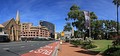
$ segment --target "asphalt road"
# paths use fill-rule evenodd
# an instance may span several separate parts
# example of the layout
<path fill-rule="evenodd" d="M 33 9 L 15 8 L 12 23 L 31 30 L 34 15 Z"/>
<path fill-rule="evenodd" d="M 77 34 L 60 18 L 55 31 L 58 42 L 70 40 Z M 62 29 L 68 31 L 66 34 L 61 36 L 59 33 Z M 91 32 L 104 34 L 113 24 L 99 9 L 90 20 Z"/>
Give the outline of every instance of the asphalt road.
<path fill-rule="evenodd" d="M 4 43 L 0 43 L 0 56 L 20 56 L 22 54 L 29 52 L 29 51 L 38 49 L 43 46 L 44 46 L 53 42 L 56 42 L 54 41 L 32 41 L 30 42 L 16 42 Z"/>

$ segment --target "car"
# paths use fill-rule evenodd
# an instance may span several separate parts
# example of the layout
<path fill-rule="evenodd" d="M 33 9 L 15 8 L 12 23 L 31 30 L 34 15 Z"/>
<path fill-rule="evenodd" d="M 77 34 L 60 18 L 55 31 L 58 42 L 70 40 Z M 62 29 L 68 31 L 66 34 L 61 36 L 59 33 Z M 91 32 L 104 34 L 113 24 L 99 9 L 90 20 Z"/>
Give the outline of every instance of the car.
<path fill-rule="evenodd" d="M 0 36 L 0 42 L 10 42 L 10 38 L 9 40 L 8 36 Z"/>

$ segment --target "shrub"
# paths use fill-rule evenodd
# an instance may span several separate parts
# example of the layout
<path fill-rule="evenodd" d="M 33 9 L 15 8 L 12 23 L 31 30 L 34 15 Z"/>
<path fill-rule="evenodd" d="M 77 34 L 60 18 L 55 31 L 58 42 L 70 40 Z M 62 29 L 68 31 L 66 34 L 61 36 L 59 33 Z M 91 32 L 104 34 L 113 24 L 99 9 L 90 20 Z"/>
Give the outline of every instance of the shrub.
<path fill-rule="evenodd" d="M 114 46 L 120 45 L 120 38 L 118 38 L 111 43 L 113 43 L 113 47 Z"/>
<path fill-rule="evenodd" d="M 77 40 L 71 40 L 70 43 L 76 46 L 76 47 L 80 45 L 83 47 L 81 48 L 89 49 L 97 47 L 96 45 L 92 44 L 92 42 L 91 41 L 87 41 Z"/>
<path fill-rule="evenodd" d="M 87 49 L 89 49 L 97 47 L 96 45 L 92 44 L 86 44 L 88 45 L 83 45 L 82 48 Z"/>
<path fill-rule="evenodd" d="M 103 52 L 103 55 L 106 56 L 113 56 L 113 53 L 118 50 L 120 50 L 120 48 L 116 48 L 112 47 L 108 49 Z"/>
<path fill-rule="evenodd" d="M 92 44 L 92 41 L 84 41 L 82 44 L 82 48 L 87 49 L 89 49 L 97 47 L 96 45 Z"/>
<path fill-rule="evenodd" d="M 115 51 L 114 54 L 113 52 L 111 56 L 120 56 L 120 50 Z"/>
<path fill-rule="evenodd" d="M 71 40 L 70 43 L 76 46 L 80 45 L 84 42 L 81 40 Z"/>

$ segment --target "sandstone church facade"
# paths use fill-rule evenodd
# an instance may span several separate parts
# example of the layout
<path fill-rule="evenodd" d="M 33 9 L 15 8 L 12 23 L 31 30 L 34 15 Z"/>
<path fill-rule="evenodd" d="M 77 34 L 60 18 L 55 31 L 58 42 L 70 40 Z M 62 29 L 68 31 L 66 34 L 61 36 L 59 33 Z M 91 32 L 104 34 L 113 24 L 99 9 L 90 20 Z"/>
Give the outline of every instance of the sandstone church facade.
<path fill-rule="evenodd" d="M 16 19 L 13 18 L 7 21 L 2 24 L 4 26 L 4 30 L 5 34 L 8 34 L 8 39 L 9 37 L 10 41 L 19 41 L 20 39 L 20 20 L 19 11 L 17 11 Z"/>

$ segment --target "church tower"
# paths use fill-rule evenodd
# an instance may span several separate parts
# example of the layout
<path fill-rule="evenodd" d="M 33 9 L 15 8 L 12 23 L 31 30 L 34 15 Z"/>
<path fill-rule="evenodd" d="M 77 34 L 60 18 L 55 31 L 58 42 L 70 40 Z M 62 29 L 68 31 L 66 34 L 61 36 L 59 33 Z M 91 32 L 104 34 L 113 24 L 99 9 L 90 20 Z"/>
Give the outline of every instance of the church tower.
<path fill-rule="evenodd" d="M 16 18 L 16 22 L 17 26 L 16 31 L 16 39 L 17 41 L 20 40 L 20 32 L 21 30 L 20 19 L 19 11 L 17 11 Z"/>
<path fill-rule="evenodd" d="M 16 23 L 19 24 L 20 24 L 20 18 L 19 11 L 17 11 L 16 19 Z"/>

